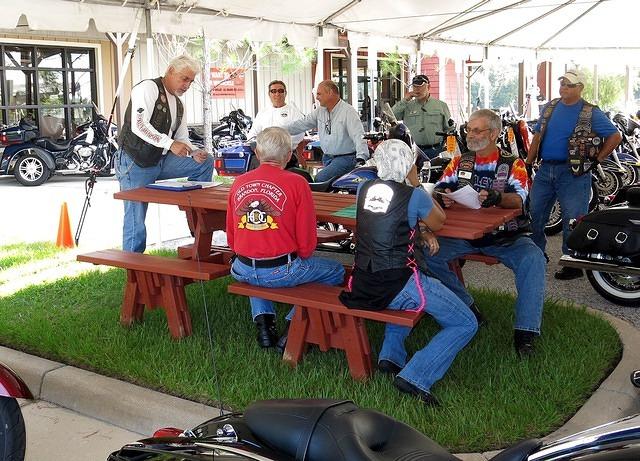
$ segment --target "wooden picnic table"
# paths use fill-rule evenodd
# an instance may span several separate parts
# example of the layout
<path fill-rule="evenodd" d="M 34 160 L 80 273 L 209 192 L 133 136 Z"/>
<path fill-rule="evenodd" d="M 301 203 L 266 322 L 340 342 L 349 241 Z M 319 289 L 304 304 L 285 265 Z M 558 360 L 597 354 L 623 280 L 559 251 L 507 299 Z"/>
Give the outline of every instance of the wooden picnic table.
<path fill-rule="evenodd" d="M 140 188 L 114 193 L 116 199 L 162 204 L 176 205 L 185 212 L 189 226 L 195 238 L 191 258 L 197 260 L 207 261 L 211 251 L 212 235 L 215 230 L 225 230 L 229 186 L 220 185 L 208 188 L 185 191 L 171 191 L 147 188 Z M 496 207 L 476 210 L 456 206 L 446 209 L 447 217 L 443 228 L 435 234 L 439 236 L 466 239 L 474 239 L 479 238 L 520 214 L 520 209 L 505 209 Z M 319 192 L 312 192 L 318 222 L 329 222 L 342 225 L 349 230 L 355 229 L 356 222 L 354 209 L 355 205 L 355 195 Z"/>

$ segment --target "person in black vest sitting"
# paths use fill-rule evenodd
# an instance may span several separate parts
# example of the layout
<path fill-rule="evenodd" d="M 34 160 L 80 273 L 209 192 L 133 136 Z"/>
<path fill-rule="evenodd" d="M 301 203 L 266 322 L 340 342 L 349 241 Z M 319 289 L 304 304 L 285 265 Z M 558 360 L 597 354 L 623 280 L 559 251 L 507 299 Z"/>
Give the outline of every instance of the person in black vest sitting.
<path fill-rule="evenodd" d="M 477 319 L 459 298 L 435 278 L 427 277 L 423 254 L 419 247 L 422 238 L 426 242 L 430 252 L 437 252 L 437 239 L 431 234 L 443 226 L 446 214 L 421 186 L 417 178 L 414 152 L 403 140 L 391 139 L 381 143 L 374 152 L 379 179 L 365 182 L 358 191 L 355 265 L 349 285 L 350 291 L 343 291 L 339 297 L 346 307 L 364 309 L 424 310 L 436 320 L 442 328 L 423 349 L 419 350 L 408 361 L 404 342 L 410 332 L 410 328 L 391 324 L 386 325 L 384 340 L 378 361 L 378 370 L 396 375 L 393 384 L 400 391 L 414 396 L 427 405 L 438 405 L 438 401 L 431 393 L 431 386 L 444 375 L 461 349 L 471 340 L 477 330 Z M 404 184 L 407 177 L 411 182 L 415 187 Z M 425 231 L 420 238 L 421 228 Z"/>
<path fill-rule="evenodd" d="M 467 128 L 467 145 L 471 151 L 451 160 L 435 188 L 435 192 L 446 208 L 452 205 L 454 201 L 438 192 L 451 192 L 468 184 L 478 192 L 482 207 L 494 207 L 522 209 L 523 213 L 520 217 L 503 225 L 499 230 L 476 240 L 467 240 L 448 238 L 439 238 L 440 249 L 438 253 L 427 258 L 429 270 L 457 295 L 474 311 L 480 324 L 484 320 L 464 286 L 448 265 L 448 262 L 472 253 L 480 253 L 494 257 L 514 272 L 518 295 L 515 308 L 514 343 L 517 354 L 522 358 L 534 352 L 534 339 L 540 332 L 544 296 L 546 260 L 543 253 L 530 238 L 530 221 L 525 207 L 529 185 L 525 163 L 517 156 L 501 150 L 496 143 L 502 127 L 500 117 L 492 111 L 483 109 L 475 112 L 470 116 Z"/>
<path fill-rule="evenodd" d="M 119 141 L 120 148 L 116 154 L 115 169 L 121 191 L 145 186 L 158 180 L 182 177 L 198 181 L 211 181 L 213 170 L 213 158 L 201 149 L 195 149 L 189 141 L 186 119 L 182 102 L 179 98 L 188 90 L 200 68 L 199 62 L 186 55 L 181 55 L 173 59 L 169 64 L 164 76 L 149 80 L 143 80 L 132 89 L 131 96 L 120 132 Z M 124 201 L 123 251 L 144 252 L 146 245 L 146 229 L 145 222 L 147 203 Z"/>

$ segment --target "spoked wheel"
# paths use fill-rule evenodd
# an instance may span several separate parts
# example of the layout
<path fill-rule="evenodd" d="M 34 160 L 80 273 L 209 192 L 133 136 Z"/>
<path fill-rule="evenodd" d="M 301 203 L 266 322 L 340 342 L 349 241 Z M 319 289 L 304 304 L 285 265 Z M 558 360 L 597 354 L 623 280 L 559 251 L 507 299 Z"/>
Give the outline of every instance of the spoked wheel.
<path fill-rule="evenodd" d="M 0 461 L 23 461 L 25 452 L 26 438 L 24 420 L 18 403 L 14 398 L 0 397 Z"/>
<path fill-rule="evenodd" d="M 544 231 L 546 235 L 554 235 L 558 233 L 562 230 L 562 213 L 559 201 L 556 200 L 551 210 L 548 221 L 546 223 Z"/>
<path fill-rule="evenodd" d="M 608 272 L 591 271 L 587 270 L 586 272 L 589 281 L 595 290 L 606 299 L 614 303 L 625 306 L 636 307 L 640 307 L 640 276 L 634 275 L 617 274 Z"/>
<path fill-rule="evenodd" d="M 620 176 L 612 171 L 603 169 L 602 172 L 596 173 L 596 185 L 598 192 L 599 197 L 603 199 L 610 195 L 615 194 L 622 186 L 622 181 Z"/>
<path fill-rule="evenodd" d="M 638 171 L 636 167 L 627 163 L 621 163 L 624 170 L 621 175 L 622 182 L 624 186 L 628 185 L 632 185 L 637 183 L 639 178 L 638 175 Z"/>
<path fill-rule="evenodd" d="M 26 155 L 17 162 L 14 170 L 14 174 L 18 182 L 26 186 L 37 186 L 42 184 L 50 177 L 50 170 L 42 159 L 34 155 Z"/>

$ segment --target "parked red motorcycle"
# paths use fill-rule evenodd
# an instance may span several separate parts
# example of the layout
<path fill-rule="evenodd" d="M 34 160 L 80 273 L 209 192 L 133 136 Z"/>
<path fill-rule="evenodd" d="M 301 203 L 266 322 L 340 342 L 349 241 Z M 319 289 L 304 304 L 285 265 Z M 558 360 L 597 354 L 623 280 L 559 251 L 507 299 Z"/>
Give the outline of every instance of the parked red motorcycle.
<path fill-rule="evenodd" d="M 25 452 L 26 441 L 25 424 L 17 398 L 26 399 L 33 399 L 33 396 L 26 384 L 18 375 L 5 365 L 0 362 L 0 461 L 23 461 Z"/>

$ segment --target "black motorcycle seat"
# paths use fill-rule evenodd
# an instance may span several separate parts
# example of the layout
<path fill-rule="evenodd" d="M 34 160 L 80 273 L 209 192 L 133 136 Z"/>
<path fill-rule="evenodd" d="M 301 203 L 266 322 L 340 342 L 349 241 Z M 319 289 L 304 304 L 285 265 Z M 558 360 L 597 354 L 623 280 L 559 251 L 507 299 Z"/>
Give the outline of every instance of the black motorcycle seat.
<path fill-rule="evenodd" d="M 541 446 L 542 442 L 537 439 L 526 439 L 509 448 L 507 448 L 491 459 L 491 461 L 525 461 L 528 457 L 531 454 Z"/>
<path fill-rule="evenodd" d="M 68 140 L 63 142 L 57 142 L 52 140 L 48 138 L 39 138 L 35 140 L 34 139 L 33 143 L 40 147 L 41 147 L 50 151 L 55 152 L 67 150 L 72 140 Z"/>
<path fill-rule="evenodd" d="M 312 191 L 319 192 L 326 192 L 330 189 L 331 185 L 337 178 L 338 177 L 334 177 L 322 182 L 313 182 L 309 183 L 309 185 Z"/>
<path fill-rule="evenodd" d="M 401 460 L 424 461 L 460 461 L 435 442 L 409 426 L 377 411 L 358 408 L 353 402 L 323 399 L 273 400 L 256 402 L 247 408 L 244 414 L 245 422 L 256 438 L 299 461 L 396 461 Z"/>

